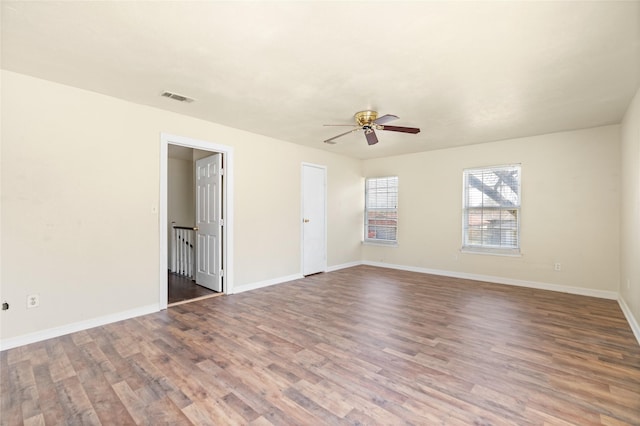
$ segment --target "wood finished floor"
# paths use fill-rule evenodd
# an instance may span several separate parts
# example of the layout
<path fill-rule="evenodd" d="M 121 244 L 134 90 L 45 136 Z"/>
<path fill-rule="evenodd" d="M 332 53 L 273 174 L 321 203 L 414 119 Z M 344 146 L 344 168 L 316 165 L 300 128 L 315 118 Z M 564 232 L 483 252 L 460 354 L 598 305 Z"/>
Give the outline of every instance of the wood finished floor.
<path fill-rule="evenodd" d="M 376 424 L 453 425 L 640 425 L 640 349 L 616 301 L 361 266 L 244 293 L 202 300 L 144 316 L 1 352 L 1 423 L 5 425 L 148 424 L 263 425 Z"/>
<path fill-rule="evenodd" d="M 168 277 L 168 304 L 171 304 L 206 296 L 217 294 L 216 292 L 207 288 L 197 284 L 189 278 L 175 274 L 169 272 Z"/>

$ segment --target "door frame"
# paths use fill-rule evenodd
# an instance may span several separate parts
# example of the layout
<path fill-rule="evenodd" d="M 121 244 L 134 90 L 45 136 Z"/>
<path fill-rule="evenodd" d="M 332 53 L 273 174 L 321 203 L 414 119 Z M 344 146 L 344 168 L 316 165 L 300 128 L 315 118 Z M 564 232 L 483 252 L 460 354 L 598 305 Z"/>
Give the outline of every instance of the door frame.
<path fill-rule="evenodd" d="M 323 216 L 324 221 L 323 225 L 324 229 L 324 254 L 323 272 L 326 272 L 328 260 L 327 257 L 328 250 L 327 237 L 328 233 L 327 226 L 327 167 L 328 166 L 305 162 L 301 162 L 301 195 L 300 228 L 300 272 L 304 277 L 304 199 L 305 195 L 304 178 L 304 173 L 305 167 L 311 167 L 321 169 L 324 175 L 324 195 L 323 193 L 324 209 Z"/>
<path fill-rule="evenodd" d="M 160 159 L 159 163 L 160 181 L 159 195 L 160 199 L 159 224 L 160 233 L 159 274 L 159 310 L 167 309 L 168 301 L 168 231 L 167 227 L 168 213 L 168 145 L 176 145 L 218 153 L 222 154 L 224 173 L 222 187 L 222 216 L 224 220 L 224 225 L 222 229 L 222 266 L 224 273 L 223 294 L 233 294 L 234 290 L 233 257 L 234 249 L 233 229 L 234 217 L 234 198 L 233 190 L 234 186 L 233 173 L 233 147 L 212 142 L 164 133 L 160 133 Z"/>

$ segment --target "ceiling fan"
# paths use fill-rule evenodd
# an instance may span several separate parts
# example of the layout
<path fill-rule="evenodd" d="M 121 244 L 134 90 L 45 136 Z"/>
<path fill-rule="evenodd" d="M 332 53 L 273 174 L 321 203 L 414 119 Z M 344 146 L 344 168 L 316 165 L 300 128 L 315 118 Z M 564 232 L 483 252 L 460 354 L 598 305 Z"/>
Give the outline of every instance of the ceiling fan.
<path fill-rule="evenodd" d="M 354 116 L 356 123 L 355 125 L 324 125 L 327 126 L 353 126 L 353 129 L 323 141 L 328 144 L 336 144 L 335 139 L 357 131 L 363 129 L 368 145 L 373 145 L 379 142 L 374 130 L 382 130 L 416 134 L 420 132 L 419 128 L 408 127 L 390 126 L 385 124 L 391 121 L 396 120 L 400 117 L 389 114 L 378 117 L 378 112 L 370 110 L 364 110 L 356 113 Z"/>

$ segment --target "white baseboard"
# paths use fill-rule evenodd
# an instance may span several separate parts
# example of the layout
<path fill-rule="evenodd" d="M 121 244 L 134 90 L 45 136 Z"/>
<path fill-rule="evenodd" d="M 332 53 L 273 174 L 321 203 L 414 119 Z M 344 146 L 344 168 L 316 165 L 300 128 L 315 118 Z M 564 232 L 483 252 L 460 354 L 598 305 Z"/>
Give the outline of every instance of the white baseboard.
<path fill-rule="evenodd" d="M 363 261 L 362 264 L 367 265 L 395 269 L 413 272 L 423 273 L 443 276 L 502 284 L 567 293 L 594 297 L 613 300 L 618 300 L 618 292 L 583 288 L 531 281 L 501 277 L 467 273 L 452 271 L 439 270 L 401 265 L 390 264 L 377 262 Z"/>
<path fill-rule="evenodd" d="M 115 322 L 132 318 L 160 311 L 158 305 L 155 304 L 103 316 L 62 326 L 52 328 L 11 338 L 0 340 L 0 351 L 2 351 L 64 335 Z"/>
<path fill-rule="evenodd" d="M 640 326 L 637 321 L 630 309 L 623 298 L 619 296 L 618 302 L 630 326 L 635 337 L 640 345 Z"/>
<path fill-rule="evenodd" d="M 355 262 L 351 262 L 332 266 L 327 267 L 327 271 L 325 272 L 331 272 L 356 266 L 362 265 L 364 263 L 361 261 L 353 261 Z"/>
<path fill-rule="evenodd" d="M 233 294 L 236 294 L 244 292 L 283 283 L 303 278 L 303 274 L 293 274 L 293 275 L 266 280 L 253 283 L 247 284 L 240 286 L 236 285 L 233 290 Z"/>

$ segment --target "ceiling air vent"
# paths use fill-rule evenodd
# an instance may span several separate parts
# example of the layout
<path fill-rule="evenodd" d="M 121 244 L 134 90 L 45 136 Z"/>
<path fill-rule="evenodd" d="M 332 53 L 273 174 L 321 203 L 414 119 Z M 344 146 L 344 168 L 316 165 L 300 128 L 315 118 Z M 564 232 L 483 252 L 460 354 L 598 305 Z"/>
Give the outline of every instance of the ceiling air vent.
<path fill-rule="evenodd" d="M 185 102 L 189 103 L 194 101 L 194 99 L 178 94 L 171 92 L 166 91 L 161 94 L 162 98 L 163 97 L 169 98 L 180 102 Z"/>

